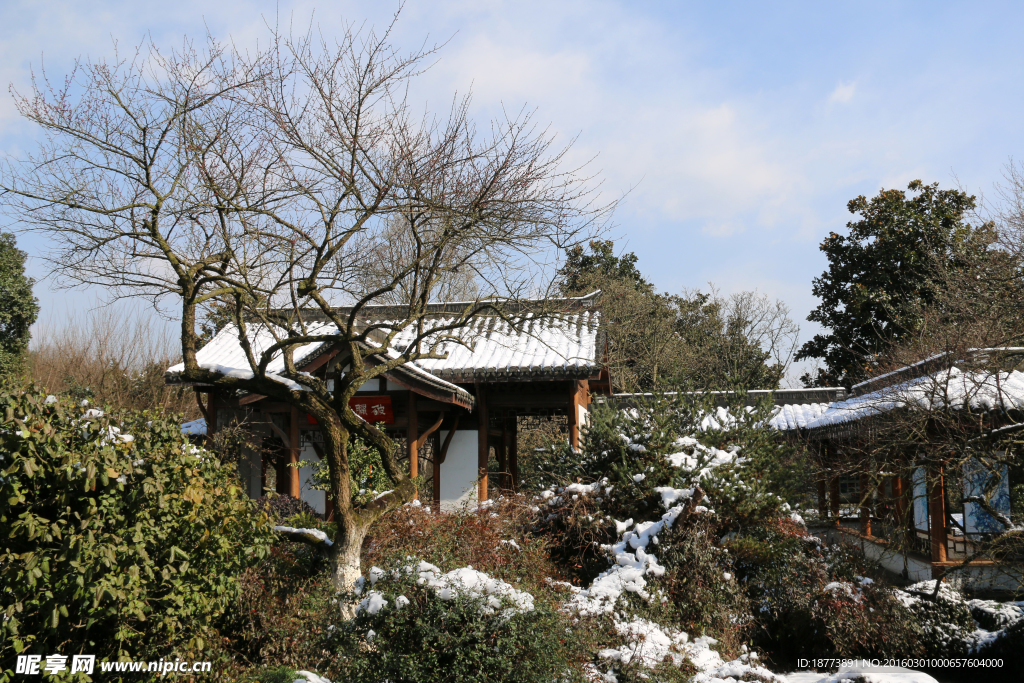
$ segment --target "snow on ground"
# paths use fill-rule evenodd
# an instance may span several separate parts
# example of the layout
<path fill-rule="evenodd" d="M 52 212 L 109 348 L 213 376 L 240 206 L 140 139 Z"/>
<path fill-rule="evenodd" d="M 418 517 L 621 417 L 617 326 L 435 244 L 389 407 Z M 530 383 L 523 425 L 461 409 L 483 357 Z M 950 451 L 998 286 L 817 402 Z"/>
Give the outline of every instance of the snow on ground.
<path fill-rule="evenodd" d="M 274 531 L 288 534 L 304 536 L 309 536 L 329 546 L 334 544 L 328 537 L 326 533 L 318 529 L 310 528 L 297 528 L 286 526 L 275 526 Z"/>
<path fill-rule="evenodd" d="M 720 467 L 743 464 L 739 453 L 707 448 L 691 437 L 678 440 L 680 451 L 666 457 L 672 465 L 689 475 L 689 488 L 657 487 L 665 511 L 658 520 L 605 520 L 614 523 L 621 540 L 601 547 L 613 565 L 584 589 L 548 579 L 548 583 L 564 585 L 571 594 L 562 609 L 571 614 L 609 618 L 620 642 L 597 652 L 595 662 L 587 665 L 589 679 L 598 683 L 618 683 L 617 667 L 636 666 L 651 669 L 669 662 L 678 667 L 688 662 L 698 670 L 693 679 L 696 683 L 734 683 L 738 680 L 751 679 L 775 683 L 934 683 L 935 679 L 925 673 L 903 668 L 844 668 L 835 673 L 805 671 L 777 674 L 760 665 L 756 652 L 746 652 L 735 660 L 725 661 L 714 648 L 718 641 L 706 634 L 692 639 L 689 633 L 630 614 L 620 598 L 629 591 L 650 602 L 661 598 L 660 591 L 648 590 L 648 581 L 666 572 L 648 548 L 658 546 L 658 534 L 671 527 L 692 501 L 700 481 Z M 492 614 L 510 603 L 514 606 L 503 611 L 505 615 L 533 610 L 533 596 L 467 566 L 444 573 L 436 566 L 422 561 L 391 573 L 416 577 L 418 585 L 429 587 L 444 601 L 464 596 L 482 600 L 482 614 Z M 540 512 L 541 507 L 554 508 L 582 496 L 610 494 L 607 478 L 594 484 L 575 484 L 543 492 L 535 498 L 534 512 Z M 1024 617 L 1024 603 L 1007 605 L 972 600 L 971 610 L 981 612 L 1003 629 Z M 859 576 L 854 582 L 833 582 L 824 589 L 860 600 L 862 587 L 873 581 Z M 359 611 L 375 614 L 389 604 L 382 592 L 370 589 L 359 603 Z M 979 630 L 972 636 L 975 648 L 998 633 Z M 370 587 L 388 575 L 375 566 L 368 572 Z M 897 591 L 898 596 L 908 607 L 921 598 L 911 592 Z M 923 582 L 907 589 L 919 593 L 934 589 L 934 582 Z M 801 515 L 783 506 L 790 519 L 799 524 L 805 523 Z M 504 540 L 497 546 L 519 549 L 515 541 Z M 400 609 L 410 601 L 399 595 L 394 601 Z M 356 594 L 361 594 L 367 581 L 361 578 Z M 709 511 L 700 505 L 691 510 L 696 514 Z M 311 679 L 297 683 L 330 683 Z M 943 595 L 952 589 L 943 584 Z M 633 478 L 642 482 L 643 472 Z"/>
<path fill-rule="evenodd" d="M 899 667 L 845 667 L 833 674 L 810 671 L 800 671 L 785 674 L 779 678 L 789 683 L 937 683 L 936 679 L 925 673 Z"/>
<path fill-rule="evenodd" d="M 294 679 L 293 683 L 331 683 L 330 680 L 313 672 L 303 670 L 299 670 L 295 672 L 299 678 Z"/>
<path fill-rule="evenodd" d="M 718 642 L 712 637 L 703 636 L 690 641 L 688 634 L 678 630 L 664 627 L 642 618 L 634 618 L 629 621 L 615 621 L 615 631 L 627 641 L 620 647 L 603 649 L 598 654 L 599 659 L 626 665 L 635 663 L 651 669 L 668 660 L 679 668 L 687 659 L 699 670 L 693 680 L 697 683 L 723 683 L 736 680 L 745 675 L 757 676 L 764 680 L 785 683 L 785 679 L 758 665 L 756 654 L 752 653 L 745 654 L 739 659 L 727 662 L 711 647 Z M 600 675 L 603 680 L 611 682 L 616 678 L 611 672 Z"/>

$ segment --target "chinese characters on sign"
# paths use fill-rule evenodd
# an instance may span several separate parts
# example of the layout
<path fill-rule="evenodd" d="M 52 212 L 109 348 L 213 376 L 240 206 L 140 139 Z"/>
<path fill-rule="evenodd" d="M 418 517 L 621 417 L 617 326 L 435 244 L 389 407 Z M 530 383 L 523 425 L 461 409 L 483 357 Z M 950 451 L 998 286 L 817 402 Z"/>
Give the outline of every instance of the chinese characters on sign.
<path fill-rule="evenodd" d="M 383 422 L 389 424 L 393 423 L 394 421 L 390 396 L 369 396 L 365 397 L 355 397 L 350 400 L 349 404 L 352 410 L 358 415 L 369 422 Z"/>
<path fill-rule="evenodd" d="M 350 399 L 349 405 L 356 414 L 369 422 L 383 422 L 391 425 L 394 421 L 390 396 L 369 396 L 365 397 L 357 397 Z M 311 415 L 307 414 L 307 424 L 316 425 L 318 421 Z"/>

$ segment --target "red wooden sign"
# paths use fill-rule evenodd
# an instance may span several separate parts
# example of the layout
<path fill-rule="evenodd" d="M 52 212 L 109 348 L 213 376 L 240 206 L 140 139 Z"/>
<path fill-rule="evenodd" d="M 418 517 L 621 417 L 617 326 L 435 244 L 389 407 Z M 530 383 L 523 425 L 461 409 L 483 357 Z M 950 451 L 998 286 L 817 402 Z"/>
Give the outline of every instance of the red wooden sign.
<path fill-rule="evenodd" d="M 369 396 L 365 397 L 355 397 L 350 400 L 349 404 L 352 410 L 358 415 L 369 422 L 383 422 L 389 424 L 394 423 L 394 418 L 390 396 Z"/>

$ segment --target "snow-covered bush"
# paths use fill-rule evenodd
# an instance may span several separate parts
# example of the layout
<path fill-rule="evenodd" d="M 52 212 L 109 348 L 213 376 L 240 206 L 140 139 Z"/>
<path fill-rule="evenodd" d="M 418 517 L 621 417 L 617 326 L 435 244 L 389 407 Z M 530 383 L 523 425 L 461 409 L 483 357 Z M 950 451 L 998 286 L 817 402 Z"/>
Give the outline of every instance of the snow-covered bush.
<path fill-rule="evenodd" d="M 0 393 L 0 610 L 0 659 L 12 662 L 14 654 L 66 652 L 69 644 L 100 657 L 122 654 L 137 657 L 201 652 L 208 644 L 216 621 L 239 591 L 238 573 L 268 548 L 271 531 L 254 514 L 232 468 L 223 466 L 214 455 L 190 445 L 175 421 L 146 413 L 109 416 L 97 409 L 56 399 L 32 389 Z"/>
<path fill-rule="evenodd" d="M 971 615 L 981 628 L 990 631 L 997 631 L 1010 627 L 1024 619 L 1024 607 L 1019 603 L 1003 603 L 991 600 L 974 599 L 967 602 Z"/>
<path fill-rule="evenodd" d="M 705 515 L 715 519 L 715 532 L 723 533 L 781 515 L 787 503 L 772 491 L 772 479 L 758 466 L 782 454 L 776 434 L 767 424 L 769 407 L 744 408 L 741 395 L 731 410 L 715 408 L 708 400 L 677 393 L 637 399 L 635 406 L 622 411 L 601 403 L 594 406 L 589 427 L 584 430 L 581 453 L 555 449 L 543 465 L 552 487 L 538 496 L 539 526 L 555 540 L 562 557 L 581 566 L 580 579 L 587 580 L 608 563 L 600 547 L 612 545 L 635 521 L 656 520 L 675 508 Z"/>
<path fill-rule="evenodd" d="M 567 618 L 543 603 L 536 603 L 529 593 L 470 567 L 460 567 L 446 572 L 427 562 L 410 558 L 405 564 L 384 569 L 372 567 L 353 599 L 359 600 L 356 619 L 336 625 L 333 650 L 345 653 L 345 680 L 375 683 L 382 681 L 533 681 L 549 683 L 568 667 L 565 643 Z"/>
<path fill-rule="evenodd" d="M 607 616 L 619 631 L 637 618 L 659 625 L 663 632 L 713 637 L 722 656 L 741 656 L 743 644 L 752 642 L 780 662 L 791 663 L 799 656 L 899 655 L 920 652 L 910 614 L 889 588 L 871 578 L 873 569 L 842 548 L 830 548 L 808 535 L 802 521 L 777 491 L 801 493 L 798 478 L 787 477 L 778 462 L 792 462 L 792 449 L 781 445 L 777 433 L 767 425 L 768 407 L 718 409 L 690 396 L 670 395 L 641 400 L 626 411 L 597 406 L 580 454 L 552 453 L 548 474 L 563 481 L 534 498 L 538 530 L 548 534 L 563 558 L 575 561 L 581 586 L 567 607 L 584 618 Z M 612 673 L 619 675 L 628 669 L 621 660 Z"/>
<path fill-rule="evenodd" d="M 969 605 L 961 593 L 947 582 L 941 583 L 935 596 L 935 581 L 925 581 L 911 586 L 896 593 L 913 615 L 913 620 L 921 646 L 929 656 L 958 657 L 966 656 L 971 646 L 972 635 L 976 628 Z"/>

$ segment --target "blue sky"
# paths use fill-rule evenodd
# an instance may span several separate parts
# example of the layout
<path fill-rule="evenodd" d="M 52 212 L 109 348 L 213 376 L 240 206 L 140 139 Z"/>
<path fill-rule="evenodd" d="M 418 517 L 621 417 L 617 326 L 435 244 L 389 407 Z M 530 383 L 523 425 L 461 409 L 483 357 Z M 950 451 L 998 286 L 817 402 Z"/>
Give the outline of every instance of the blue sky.
<path fill-rule="evenodd" d="M 806 339 L 817 330 L 803 319 L 815 304 L 810 281 L 827 266 L 816 246 L 829 231 L 844 229 L 848 199 L 921 178 L 991 197 L 1009 158 L 1024 156 L 1024 129 L 1021 125 L 1024 55 L 1019 38 L 1024 3 L 866 2 L 679 2 L 408 0 L 396 34 L 397 43 L 413 47 L 424 40 L 449 41 L 436 65 L 419 81 L 412 98 L 443 109 L 454 92 L 473 90 L 475 114 L 485 120 L 503 107 L 529 107 L 564 140 L 578 135 L 573 159 L 593 158 L 610 197 L 632 189 L 619 209 L 613 234 L 621 248 L 638 254 L 641 271 L 667 292 L 716 284 L 724 292 L 755 288 L 789 303 Z M 245 45 L 265 36 L 264 17 L 314 21 L 327 35 L 345 20 L 382 25 L 398 4 L 390 2 L 274 2 L 242 1 L 151 3 L 103 1 L 71 2 L 5 0 L 0 6 L 0 79 L 23 88 L 30 68 L 44 58 L 50 74 L 65 73 L 76 55 L 110 56 L 113 38 L 130 47 L 148 32 L 163 46 L 206 31 Z M 0 146 L 10 154 L 31 144 L 32 131 L 18 120 L 7 97 L 0 99 Z M 79 308 L 103 293 L 54 294 L 39 286 L 45 312 Z M 22 247 L 37 254 L 42 244 L 24 237 Z M 36 262 L 32 273 L 46 275 Z"/>

